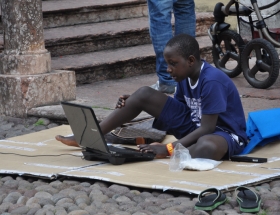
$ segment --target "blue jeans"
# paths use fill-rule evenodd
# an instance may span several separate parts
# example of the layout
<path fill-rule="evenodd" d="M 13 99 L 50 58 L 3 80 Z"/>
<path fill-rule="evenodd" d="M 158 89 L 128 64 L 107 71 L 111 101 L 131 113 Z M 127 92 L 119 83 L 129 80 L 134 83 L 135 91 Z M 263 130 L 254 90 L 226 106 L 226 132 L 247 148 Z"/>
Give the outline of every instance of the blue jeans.
<path fill-rule="evenodd" d="M 172 11 L 173 11 L 175 19 L 175 35 L 179 34 L 184 33 L 191 35 L 195 37 L 196 23 L 195 9 L 195 5 L 194 0 L 147 0 L 148 2 L 150 33 L 150 35 L 156 56 L 156 69 L 157 75 L 161 84 L 170 85 L 178 85 L 172 78 L 167 71 L 167 65 L 164 59 L 163 55 L 163 51 L 167 42 L 173 37 L 173 34 L 171 21 Z"/>

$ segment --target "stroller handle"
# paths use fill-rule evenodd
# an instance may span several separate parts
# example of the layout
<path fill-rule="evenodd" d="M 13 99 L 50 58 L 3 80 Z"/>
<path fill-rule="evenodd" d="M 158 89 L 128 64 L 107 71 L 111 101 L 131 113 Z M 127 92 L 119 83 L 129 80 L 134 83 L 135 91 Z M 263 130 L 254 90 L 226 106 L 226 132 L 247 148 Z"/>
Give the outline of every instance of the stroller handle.
<path fill-rule="evenodd" d="M 240 8 L 238 12 L 240 16 L 244 15 L 246 16 L 248 12 L 249 9 L 255 12 L 257 17 L 259 21 L 263 21 L 263 18 L 260 12 L 261 10 L 269 8 L 277 4 L 280 0 L 276 0 L 269 4 L 259 7 L 257 3 L 257 0 L 251 0 L 252 7 L 246 7 L 244 6 Z M 221 9 L 222 13 L 226 15 L 226 16 L 231 15 L 237 15 L 236 7 L 230 7 L 237 2 L 239 1 L 235 0 L 230 0 L 228 4 L 226 6 L 222 6 Z M 260 38 L 265 38 L 275 46 L 278 47 L 280 47 L 280 43 L 272 38 L 269 33 L 266 26 L 262 26 L 261 30 L 260 28 L 259 30 Z"/>
<path fill-rule="evenodd" d="M 237 2 L 239 1 L 235 0 L 230 0 L 226 6 L 223 6 L 221 9 L 222 11 L 226 16 L 231 15 L 236 15 L 236 8 L 234 7 L 230 7 Z M 259 10 L 263 10 L 271 7 L 275 5 L 279 2 L 280 2 L 280 0 L 276 0 L 271 3 L 260 7 L 259 6 Z M 257 3 L 257 0 L 251 0 L 251 4 Z M 242 8 L 241 10 L 241 16 L 242 14 Z"/>

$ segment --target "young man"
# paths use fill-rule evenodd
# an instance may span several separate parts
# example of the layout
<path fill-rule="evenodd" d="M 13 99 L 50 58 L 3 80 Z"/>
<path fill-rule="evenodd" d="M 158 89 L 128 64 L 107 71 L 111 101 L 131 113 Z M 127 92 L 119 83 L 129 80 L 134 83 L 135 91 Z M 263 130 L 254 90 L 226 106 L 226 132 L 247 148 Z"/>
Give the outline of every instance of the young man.
<path fill-rule="evenodd" d="M 200 60 L 199 47 L 198 43 L 192 36 L 185 34 L 181 34 L 172 38 L 167 44 L 164 50 L 164 57 L 168 66 L 167 71 L 177 83 L 177 90 L 173 98 L 166 95 L 149 87 L 142 87 L 130 96 L 126 95 L 120 97 L 116 107 L 116 110 L 100 123 L 101 130 L 105 134 L 124 123 L 128 122 L 137 116 L 141 111 L 145 111 L 156 118 L 152 126 L 157 129 L 167 131 L 175 136 L 179 140 L 169 144 L 153 143 L 149 145 L 139 145 L 139 150 L 145 152 L 150 151 L 155 153 L 158 158 L 165 157 L 171 154 L 173 149 L 178 142 L 188 148 L 192 158 L 207 158 L 217 160 L 224 159 L 228 159 L 231 155 L 238 154 L 242 151 L 247 142 L 245 129 L 246 129 L 244 114 L 239 94 L 234 84 L 229 77 L 219 70 L 213 67 L 206 62 Z M 78 146 L 73 136 L 66 138 L 58 135 L 56 139 L 68 145 Z"/>

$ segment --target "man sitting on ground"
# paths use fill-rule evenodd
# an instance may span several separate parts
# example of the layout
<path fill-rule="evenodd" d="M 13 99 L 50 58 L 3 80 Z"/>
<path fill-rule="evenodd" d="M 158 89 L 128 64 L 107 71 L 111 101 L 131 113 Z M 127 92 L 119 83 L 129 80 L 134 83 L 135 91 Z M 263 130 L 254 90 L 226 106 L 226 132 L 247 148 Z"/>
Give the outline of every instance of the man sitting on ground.
<path fill-rule="evenodd" d="M 99 124 L 104 135 L 122 124 L 130 121 L 144 111 L 156 118 L 152 126 L 157 129 L 166 131 L 175 136 L 178 140 L 167 145 L 156 142 L 149 145 L 146 144 L 138 146 L 140 151 L 156 153 L 157 158 L 169 156 L 176 144 L 180 143 L 188 149 L 192 158 L 205 158 L 217 160 L 228 159 L 233 155 L 238 154 L 243 150 L 247 142 L 246 135 L 246 127 L 245 118 L 239 94 L 234 84 L 230 78 L 221 71 L 213 67 L 205 61 L 200 59 L 199 45 L 195 38 L 186 34 L 180 34 L 169 40 L 164 50 L 164 57 L 168 66 L 167 70 L 177 83 L 177 90 L 173 98 L 166 95 L 149 87 L 142 87 L 131 95 L 124 95 L 120 97 L 114 111 Z M 58 135 L 56 139 L 67 145 L 74 146 L 78 146 L 74 136 L 69 137 L 65 137 Z"/>

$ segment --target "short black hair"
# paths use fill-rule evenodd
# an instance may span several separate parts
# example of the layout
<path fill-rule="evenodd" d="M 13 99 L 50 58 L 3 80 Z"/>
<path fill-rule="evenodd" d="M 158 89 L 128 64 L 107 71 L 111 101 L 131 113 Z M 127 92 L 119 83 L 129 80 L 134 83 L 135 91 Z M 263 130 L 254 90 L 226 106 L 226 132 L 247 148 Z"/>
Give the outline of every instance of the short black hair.
<path fill-rule="evenodd" d="M 180 55 L 186 59 L 191 55 L 192 55 L 198 60 L 200 60 L 200 54 L 199 45 L 196 39 L 193 37 L 187 34 L 179 34 L 170 39 L 166 45 L 167 48 L 167 46 L 172 47 L 176 47 L 177 50 Z"/>

